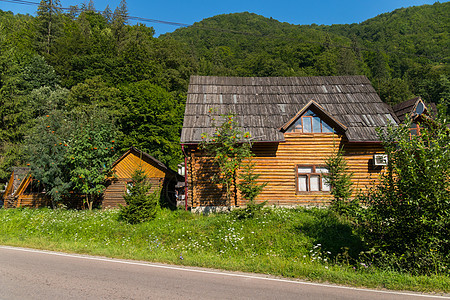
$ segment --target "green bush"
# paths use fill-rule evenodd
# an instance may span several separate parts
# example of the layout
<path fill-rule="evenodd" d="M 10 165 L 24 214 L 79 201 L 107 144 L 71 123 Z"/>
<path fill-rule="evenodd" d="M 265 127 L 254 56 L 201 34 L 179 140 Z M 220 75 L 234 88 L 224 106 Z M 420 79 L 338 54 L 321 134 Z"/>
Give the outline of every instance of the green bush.
<path fill-rule="evenodd" d="M 369 254 L 372 260 L 383 267 L 391 267 L 399 270 L 423 274 L 438 273 L 444 273 L 449 274 L 450 258 L 450 132 L 447 126 L 447 120 L 442 116 L 435 121 L 425 120 L 421 125 L 421 136 L 410 136 L 409 123 L 396 127 L 390 127 L 384 132 L 379 132 L 389 159 L 387 169 L 382 176 L 381 183 L 365 197 L 366 211 L 359 220 L 360 228 L 362 234 L 372 250 Z"/>
<path fill-rule="evenodd" d="M 247 203 L 246 207 L 238 209 L 232 210 L 231 214 L 235 219 L 239 220 L 246 219 L 250 219 L 258 217 L 260 217 L 265 213 L 271 213 L 270 209 L 264 209 L 265 204 L 266 205 L 267 201 L 265 201 L 261 203 L 256 203 L 252 200 Z"/>
<path fill-rule="evenodd" d="M 352 193 L 352 183 L 351 179 L 354 173 L 350 173 L 344 155 L 342 148 L 337 153 L 335 153 L 328 158 L 325 163 L 327 168 L 329 172 L 324 174 L 325 179 L 331 188 L 331 193 L 333 196 L 331 203 L 331 208 L 339 213 L 345 213 L 350 209 L 354 202 L 349 202 L 349 199 Z"/>
<path fill-rule="evenodd" d="M 119 219 L 127 222 L 133 224 L 149 221 L 155 218 L 159 207 L 159 201 L 160 191 L 158 190 L 149 194 L 151 188 L 151 184 L 148 181 L 143 171 L 139 169 L 134 172 L 132 179 L 132 184 L 129 186 L 128 193 L 123 196 L 128 206 L 121 207 L 119 215 Z"/>

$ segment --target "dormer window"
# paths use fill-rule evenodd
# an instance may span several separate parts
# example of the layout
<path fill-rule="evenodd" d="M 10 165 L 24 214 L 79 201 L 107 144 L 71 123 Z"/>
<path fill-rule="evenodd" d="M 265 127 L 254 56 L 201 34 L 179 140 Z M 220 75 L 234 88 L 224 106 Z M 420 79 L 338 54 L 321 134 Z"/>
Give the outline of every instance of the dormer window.
<path fill-rule="evenodd" d="M 334 129 L 324 121 L 316 114 L 312 110 L 307 110 L 304 114 L 293 123 L 286 131 L 286 133 L 334 133 Z"/>

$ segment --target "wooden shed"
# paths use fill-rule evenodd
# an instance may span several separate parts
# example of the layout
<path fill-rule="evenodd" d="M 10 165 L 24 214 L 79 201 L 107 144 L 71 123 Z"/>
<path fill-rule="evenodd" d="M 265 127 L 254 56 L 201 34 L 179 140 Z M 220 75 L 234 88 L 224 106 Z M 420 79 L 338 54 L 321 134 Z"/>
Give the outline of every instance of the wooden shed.
<path fill-rule="evenodd" d="M 365 190 L 378 180 L 382 167 L 374 159 L 374 155 L 384 153 L 375 129 L 386 127 L 388 123 L 398 124 L 398 119 L 390 106 L 382 102 L 366 76 L 310 77 L 248 77 L 244 78 L 232 77 L 193 76 L 190 80 L 181 139 L 186 158 L 187 188 L 187 203 L 189 207 L 194 208 L 217 206 L 240 206 L 246 204 L 239 194 L 235 194 L 232 203 L 226 203 L 223 188 L 210 181 L 214 170 L 206 155 L 198 147 L 203 133 L 214 134 L 213 122 L 221 124 L 221 115 L 230 113 L 235 115 L 236 120 L 244 132 L 249 132 L 253 138 L 253 146 L 255 171 L 260 174 L 259 181 L 268 184 L 258 197 L 257 202 L 267 201 L 275 205 L 324 205 L 331 199 L 329 188 L 323 178 L 323 173 L 327 172 L 324 161 L 340 148 L 345 150 L 345 158 L 353 176 L 354 192 Z"/>
<path fill-rule="evenodd" d="M 10 178 L 7 184 L 3 198 L 3 204 L 4 208 L 29 207 L 34 207 L 32 208 L 49 206 L 51 203 L 50 199 L 46 195 L 38 181 L 34 180 L 30 174 L 30 168 L 24 167 L 14 167 Z"/>
<path fill-rule="evenodd" d="M 120 205 L 126 205 L 123 196 L 127 191 L 128 184 L 132 183 L 132 176 L 135 171 L 139 169 L 142 169 L 152 185 L 151 192 L 161 188 L 161 196 L 170 203 L 176 205 L 175 192 L 175 186 L 177 182 L 182 180 L 181 176 L 153 157 L 148 154 L 133 147 L 131 147 L 128 151 L 119 158 L 112 166 L 115 176 L 109 180 L 109 184 L 103 195 L 102 208 L 116 208 Z"/>

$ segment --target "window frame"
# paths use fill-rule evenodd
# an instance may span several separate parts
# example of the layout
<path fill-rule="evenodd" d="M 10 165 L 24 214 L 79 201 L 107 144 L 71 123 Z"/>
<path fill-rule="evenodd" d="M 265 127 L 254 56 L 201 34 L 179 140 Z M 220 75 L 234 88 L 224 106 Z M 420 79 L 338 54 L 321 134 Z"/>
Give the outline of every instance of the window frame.
<path fill-rule="evenodd" d="M 420 136 L 420 127 L 419 123 L 413 122 L 415 123 L 411 123 L 411 127 L 410 125 L 409 130 L 410 139 L 412 139 L 413 136 Z M 417 134 L 413 134 L 414 130 L 416 133 Z M 412 125 L 415 125 L 413 128 Z"/>
<path fill-rule="evenodd" d="M 336 133 L 336 130 L 330 125 L 318 114 L 311 110 L 308 110 L 296 120 L 286 129 L 285 134 L 332 134 Z M 320 132 L 314 132 L 314 123 L 313 119 L 318 117 L 320 124 Z M 304 132 L 305 125 L 304 127 L 304 123 L 308 122 L 310 127 L 308 128 L 312 131 L 308 132 Z M 324 127 L 326 127 L 322 124 L 325 123 L 327 127 L 328 127 L 332 130 L 329 132 L 324 131 Z M 298 121 L 300 121 L 300 126 L 296 126 Z M 300 128 L 296 130 L 296 127 Z M 292 128 L 292 131 L 289 130 Z"/>
<path fill-rule="evenodd" d="M 323 190 L 323 180 L 324 182 L 323 175 L 324 173 L 315 171 L 318 168 L 324 168 L 328 170 L 325 165 L 316 164 L 318 165 L 311 164 L 307 165 L 305 165 L 299 164 L 295 166 L 295 180 L 296 194 L 329 194 L 331 190 L 331 187 L 329 187 L 329 190 Z M 319 190 L 317 191 L 311 191 L 311 176 L 318 176 L 319 178 Z M 306 191 L 302 191 L 300 190 L 299 179 L 300 176 L 306 176 L 307 180 L 306 181 L 307 190 Z M 299 168 L 311 168 L 311 173 L 299 173 Z"/>

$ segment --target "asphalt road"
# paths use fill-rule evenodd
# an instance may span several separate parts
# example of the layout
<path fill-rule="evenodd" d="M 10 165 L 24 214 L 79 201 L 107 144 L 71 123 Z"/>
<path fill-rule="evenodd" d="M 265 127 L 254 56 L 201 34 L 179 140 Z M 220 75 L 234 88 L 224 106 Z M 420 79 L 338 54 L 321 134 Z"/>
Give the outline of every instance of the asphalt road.
<path fill-rule="evenodd" d="M 227 272 L 208 269 L 192 268 L 143 262 L 77 255 L 0 246 L 0 299 L 358 299 L 450 299 L 442 296 L 433 296 L 404 292 L 376 291 L 281 279 L 258 274 Z"/>

